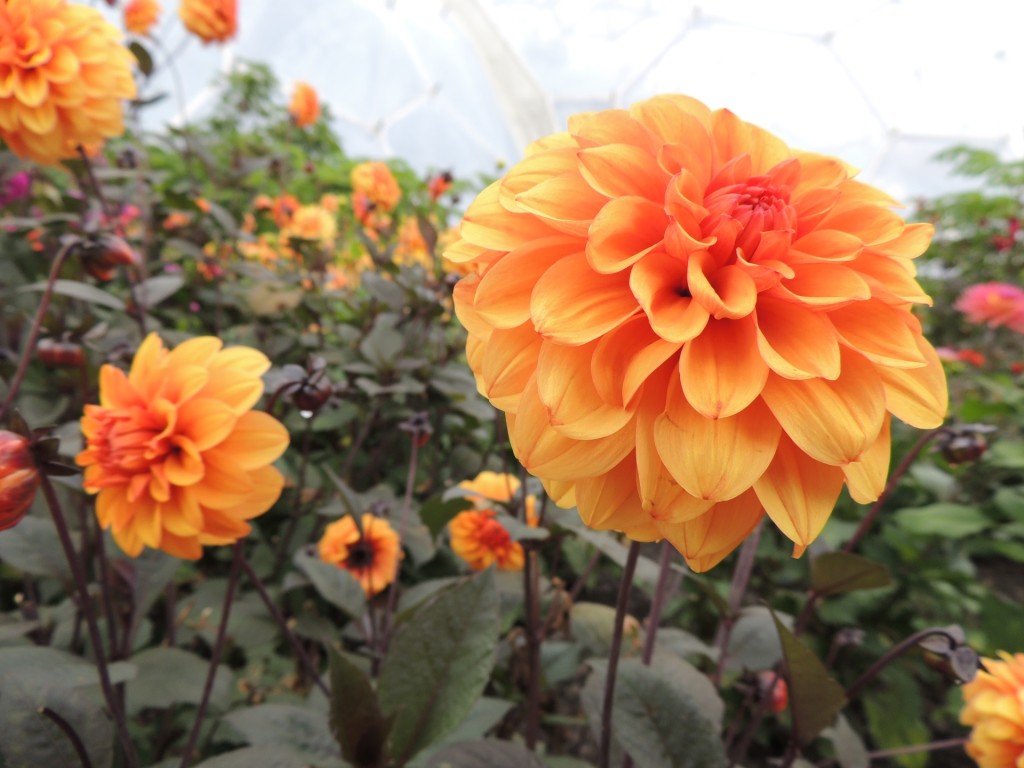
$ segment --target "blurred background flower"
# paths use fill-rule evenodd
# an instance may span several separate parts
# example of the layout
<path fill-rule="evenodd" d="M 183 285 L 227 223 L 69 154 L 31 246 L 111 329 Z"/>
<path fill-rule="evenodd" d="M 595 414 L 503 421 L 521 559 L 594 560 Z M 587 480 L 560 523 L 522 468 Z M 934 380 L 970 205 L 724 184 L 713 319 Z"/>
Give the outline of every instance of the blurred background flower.
<path fill-rule="evenodd" d="M 318 552 L 321 560 L 348 571 L 357 579 L 368 597 L 372 597 L 387 588 L 396 578 L 400 560 L 403 556 L 400 538 L 387 520 L 370 513 L 363 513 L 357 526 L 354 516 L 348 515 L 328 525 L 318 543 Z"/>

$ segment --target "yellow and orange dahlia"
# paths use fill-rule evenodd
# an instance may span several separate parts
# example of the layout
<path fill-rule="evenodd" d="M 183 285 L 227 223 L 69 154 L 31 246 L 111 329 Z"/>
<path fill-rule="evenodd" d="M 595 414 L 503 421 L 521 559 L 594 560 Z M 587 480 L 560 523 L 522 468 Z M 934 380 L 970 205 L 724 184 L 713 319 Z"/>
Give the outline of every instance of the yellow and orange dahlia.
<path fill-rule="evenodd" d="M 524 563 L 524 552 L 520 543 L 512 539 L 510 533 L 497 518 L 496 505 L 510 503 L 520 487 L 520 482 L 514 475 L 484 471 L 472 480 L 461 482 L 458 487 L 466 492 L 464 497 L 473 502 L 475 508 L 457 514 L 449 523 L 450 542 L 454 553 L 467 563 L 472 570 L 483 570 L 495 564 L 499 570 L 522 570 Z M 532 526 L 538 525 L 535 496 L 529 495 L 525 499 L 527 523 Z"/>
<path fill-rule="evenodd" d="M 296 82 L 291 98 L 288 110 L 293 121 L 297 127 L 302 128 L 315 124 L 320 115 L 320 106 L 317 92 L 308 82 Z"/>
<path fill-rule="evenodd" d="M 358 163 L 349 174 L 354 194 L 363 198 L 370 209 L 380 212 L 391 211 L 398 203 L 402 195 L 401 189 L 390 168 L 386 163 L 375 161 Z"/>
<path fill-rule="evenodd" d="M 271 465 L 286 449 L 290 439 L 284 427 L 269 414 L 251 410 L 264 391 L 261 376 L 271 366 L 264 354 L 247 347 L 225 348 L 215 336 L 190 339 L 169 352 L 156 334 L 150 334 L 139 348 L 128 374 L 113 366 L 104 365 L 100 373 L 100 405 L 87 405 L 81 424 L 87 446 L 75 459 L 84 469 L 84 489 L 97 496 L 96 511 L 102 527 L 110 528 L 121 549 L 136 557 L 144 547 L 158 548 L 178 557 L 194 559 L 202 555 L 202 546 L 230 544 L 251 531 L 247 520 L 266 512 L 279 496 L 283 486 L 283 475 Z"/>
<path fill-rule="evenodd" d="M 930 243 L 931 225 L 904 223 L 887 194 L 853 179 L 853 171 L 837 159 L 790 149 L 780 139 L 724 110 L 713 111 L 692 98 L 677 95 L 653 98 L 629 108 L 573 116 L 566 132 L 537 141 L 507 175 L 484 190 L 466 211 L 459 240 L 445 255 L 473 270 L 455 288 L 456 311 L 469 333 L 467 355 L 481 392 L 505 413 L 516 456 L 561 506 L 575 505 L 589 527 L 619 530 L 635 540 L 670 539 L 696 571 L 709 569 L 734 549 L 766 512 L 801 553 L 822 529 L 844 484 L 859 503 L 877 499 L 888 474 L 891 414 L 919 428 L 935 427 L 945 418 L 947 395 L 942 366 L 911 311 L 912 304 L 930 302 L 916 281 L 913 261 Z"/>
<path fill-rule="evenodd" d="M 123 9 L 123 17 L 126 30 L 135 34 L 144 36 L 148 34 L 159 18 L 162 6 L 155 0 L 130 0 Z"/>
<path fill-rule="evenodd" d="M 973 681 L 963 686 L 964 705 L 960 717 L 960 722 L 973 727 L 965 750 L 981 768 L 1018 768 L 1024 764 L 1024 655 L 1001 652 L 999 656 L 1001 660 L 983 659 L 984 667 Z"/>
<path fill-rule="evenodd" d="M 0 5 L 0 137 L 16 155 L 50 165 L 76 155 L 79 146 L 99 146 L 104 140 L 123 134 L 122 100 L 133 98 L 136 93 L 132 72 L 134 57 L 121 43 L 121 33 L 94 9 L 60 0 L 8 0 Z"/>
<path fill-rule="evenodd" d="M 178 13 L 187 30 L 198 37 L 206 44 L 213 42 L 225 42 L 233 38 L 237 32 L 237 0 L 181 0 Z"/>
<path fill-rule="evenodd" d="M 386 519 L 365 512 L 361 517 L 359 526 L 350 514 L 328 525 L 318 545 L 320 559 L 350 572 L 359 582 L 368 598 L 378 594 L 394 581 L 398 573 L 399 562 L 403 555 L 400 538 Z"/>

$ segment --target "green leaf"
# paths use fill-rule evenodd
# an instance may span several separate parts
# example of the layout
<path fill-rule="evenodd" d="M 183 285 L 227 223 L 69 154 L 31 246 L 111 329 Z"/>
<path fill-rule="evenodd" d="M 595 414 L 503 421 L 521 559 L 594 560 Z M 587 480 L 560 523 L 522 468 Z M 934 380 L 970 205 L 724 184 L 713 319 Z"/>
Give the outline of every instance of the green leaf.
<path fill-rule="evenodd" d="M 546 768 L 539 756 L 520 745 L 512 742 L 489 739 L 458 743 L 446 747 L 433 754 L 422 764 L 425 768 Z"/>
<path fill-rule="evenodd" d="M 35 768 L 39 766 L 78 766 L 79 761 L 68 739 L 53 722 L 38 713 L 39 707 L 47 707 L 65 719 L 80 736 L 95 768 L 107 768 L 113 761 L 113 727 L 98 694 L 98 676 L 94 665 L 70 654 L 47 647 L 18 646 L 0 649 L 0 758 L 10 768 Z M 129 663 L 111 666 L 111 676 L 115 683 L 126 679 L 134 669 Z"/>
<path fill-rule="evenodd" d="M 992 526 L 992 522 L 978 507 L 942 502 L 921 507 L 901 509 L 892 515 L 893 522 L 905 531 L 919 535 L 931 535 L 955 539 L 966 537 L 975 534 Z"/>
<path fill-rule="evenodd" d="M 275 745 L 251 746 L 225 753 L 204 761 L 194 768 L 310 768 L 310 762 L 307 755 L 285 746 Z M 315 763 L 316 768 L 343 768 L 344 763 L 337 759 L 320 760 Z M 175 764 L 181 763 L 179 758 Z"/>
<path fill-rule="evenodd" d="M 90 303 L 108 307 L 117 310 L 125 310 L 125 305 L 122 300 L 101 289 L 89 284 L 72 280 L 58 279 L 54 281 L 53 293 L 66 296 Z M 36 291 L 42 292 L 46 289 L 47 282 L 38 282 L 20 288 L 21 292 Z"/>
<path fill-rule="evenodd" d="M 841 768 L 868 768 L 871 761 L 864 743 L 860 736 L 852 728 L 846 718 L 840 715 L 837 720 L 836 725 L 825 730 L 822 735 L 831 740 L 836 758 Z"/>
<path fill-rule="evenodd" d="M 378 370 L 391 368 L 404 348 L 405 342 L 405 336 L 395 328 L 400 318 L 396 315 L 384 313 L 378 316 L 371 331 L 359 345 L 359 349 L 363 356 L 375 366 Z"/>
<path fill-rule="evenodd" d="M 887 568 L 862 556 L 841 551 L 835 551 L 821 554 L 811 562 L 811 586 L 821 596 L 836 594 L 853 591 L 875 589 L 890 585 L 892 582 Z"/>
<path fill-rule="evenodd" d="M 820 660 L 776 617 L 772 614 L 781 644 L 789 691 L 790 707 L 792 712 L 794 734 L 801 745 L 808 745 L 824 728 L 833 724 L 837 715 L 846 702 L 845 691 L 827 672 Z"/>
<path fill-rule="evenodd" d="M 184 650 L 173 647 L 153 647 L 132 656 L 132 662 L 138 670 L 135 678 L 127 685 L 127 711 L 131 716 L 146 708 L 164 709 L 175 704 L 197 705 L 200 701 L 208 670 L 208 662 Z M 210 702 L 212 707 L 222 709 L 228 703 L 231 693 L 231 671 L 223 665 L 217 670 Z"/>
<path fill-rule="evenodd" d="M 390 649 L 381 670 L 378 691 L 382 710 L 396 716 L 390 746 L 400 766 L 419 751 L 442 738 L 459 724 L 468 713 L 488 682 L 494 664 L 499 626 L 498 599 L 493 570 L 489 569 L 454 585 L 398 623 Z"/>
<path fill-rule="evenodd" d="M 609 655 L 615 626 L 615 608 L 602 604 L 583 601 L 572 604 L 570 611 L 570 625 L 573 637 L 590 655 L 600 657 Z M 624 637 L 621 654 L 624 657 L 637 654 L 642 640 L 638 633 L 635 637 Z"/>
<path fill-rule="evenodd" d="M 269 703 L 256 706 L 235 709 L 222 719 L 241 735 L 249 745 L 260 747 L 283 746 L 305 756 L 310 760 L 318 761 L 322 758 L 338 758 L 337 746 L 328 726 L 327 718 L 323 712 L 300 706 L 286 704 Z"/>
<path fill-rule="evenodd" d="M 614 738 L 631 757 L 637 768 L 713 768 L 726 765 L 726 759 L 718 733 L 719 724 L 708 718 L 701 700 L 709 689 L 717 702 L 713 718 L 720 718 L 723 706 L 709 681 L 686 662 L 671 656 L 663 656 L 656 665 L 644 666 L 639 659 L 623 659 L 618 668 L 614 700 L 612 727 Z M 606 660 L 592 661 L 594 684 L 603 690 L 607 665 Z M 697 677 L 704 678 L 701 692 L 695 695 Z M 596 734 L 600 723 L 591 721 L 591 728 Z"/>
<path fill-rule="evenodd" d="M 154 67 L 153 60 L 148 50 L 137 41 L 132 41 L 128 46 L 138 63 L 139 71 L 147 78 L 152 74 Z"/>
<path fill-rule="evenodd" d="M 346 570 L 320 560 L 300 549 L 295 555 L 293 561 L 297 568 L 308 578 L 319 595 L 326 600 L 340 609 L 351 618 L 359 618 L 366 609 L 365 593 L 357 580 Z"/>
<path fill-rule="evenodd" d="M 138 286 L 137 293 L 140 303 L 146 307 L 152 307 L 157 305 L 174 294 L 184 286 L 185 278 L 180 275 L 158 275 L 147 279 Z"/>
<path fill-rule="evenodd" d="M 457 514 L 473 507 L 473 502 L 464 497 L 454 497 L 445 501 L 438 497 L 434 497 L 424 502 L 420 509 L 420 517 L 432 535 L 436 537 Z"/>
<path fill-rule="evenodd" d="M 54 577 L 66 583 L 70 583 L 71 579 L 70 569 L 63 553 L 55 525 L 50 520 L 34 516 L 27 516 L 16 526 L 3 532 L 0 536 L 0 560 L 28 574 Z"/>
<path fill-rule="evenodd" d="M 775 626 L 775 615 L 765 606 L 747 606 L 741 610 L 730 636 L 726 661 L 726 669 L 733 671 L 742 669 L 755 670 L 770 669 L 782 659 L 782 649 Z M 793 623 L 789 617 L 784 617 L 788 624 Z"/>
<path fill-rule="evenodd" d="M 358 668 L 331 647 L 329 659 L 332 696 L 330 704 L 330 730 L 340 746 L 342 757 L 358 768 L 373 768 L 384 763 L 387 738 L 393 722 L 393 717 L 385 718 L 380 709 L 378 698 L 367 676 Z"/>

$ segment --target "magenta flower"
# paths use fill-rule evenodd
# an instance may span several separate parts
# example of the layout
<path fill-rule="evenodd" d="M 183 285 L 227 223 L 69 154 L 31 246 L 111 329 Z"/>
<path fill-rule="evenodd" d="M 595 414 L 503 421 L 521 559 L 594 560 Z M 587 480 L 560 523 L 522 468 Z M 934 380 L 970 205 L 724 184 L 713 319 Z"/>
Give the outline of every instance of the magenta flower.
<path fill-rule="evenodd" d="M 7 178 L 0 193 L 0 209 L 29 196 L 31 189 L 31 177 L 29 173 L 24 171 L 20 171 Z"/>

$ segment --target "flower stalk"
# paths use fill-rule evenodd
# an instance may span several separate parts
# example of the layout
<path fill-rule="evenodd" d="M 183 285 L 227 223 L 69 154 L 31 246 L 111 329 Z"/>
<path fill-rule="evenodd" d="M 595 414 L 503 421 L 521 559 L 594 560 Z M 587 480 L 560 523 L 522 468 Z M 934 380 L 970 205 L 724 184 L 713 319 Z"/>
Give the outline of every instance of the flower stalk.
<path fill-rule="evenodd" d="M 599 757 L 599 768 L 609 768 L 611 756 L 612 722 L 617 671 L 622 646 L 624 621 L 628 613 L 629 595 L 639 555 L 640 542 L 632 541 L 629 548 L 620 585 L 616 607 L 615 620 L 611 642 L 604 691 L 601 722 Z"/>

